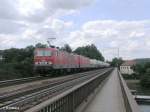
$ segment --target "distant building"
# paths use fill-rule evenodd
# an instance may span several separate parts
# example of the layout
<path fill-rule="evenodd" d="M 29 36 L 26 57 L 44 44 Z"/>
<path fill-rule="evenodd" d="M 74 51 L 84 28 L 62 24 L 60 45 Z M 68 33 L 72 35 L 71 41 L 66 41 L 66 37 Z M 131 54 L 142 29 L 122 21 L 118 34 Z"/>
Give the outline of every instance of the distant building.
<path fill-rule="evenodd" d="M 134 72 L 132 68 L 133 65 L 136 65 L 136 61 L 132 60 L 127 60 L 129 61 L 125 61 L 120 67 L 120 72 L 123 74 L 129 74 L 130 75 L 134 73 Z"/>

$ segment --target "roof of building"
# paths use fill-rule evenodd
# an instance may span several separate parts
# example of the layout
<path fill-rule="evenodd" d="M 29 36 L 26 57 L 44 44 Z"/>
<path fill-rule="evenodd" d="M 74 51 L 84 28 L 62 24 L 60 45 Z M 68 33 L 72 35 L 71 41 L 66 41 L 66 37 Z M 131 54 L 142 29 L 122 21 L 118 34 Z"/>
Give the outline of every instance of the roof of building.
<path fill-rule="evenodd" d="M 132 60 L 128 60 L 124 62 L 121 66 L 132 66 L 136 64 L 136 61 Z"/>

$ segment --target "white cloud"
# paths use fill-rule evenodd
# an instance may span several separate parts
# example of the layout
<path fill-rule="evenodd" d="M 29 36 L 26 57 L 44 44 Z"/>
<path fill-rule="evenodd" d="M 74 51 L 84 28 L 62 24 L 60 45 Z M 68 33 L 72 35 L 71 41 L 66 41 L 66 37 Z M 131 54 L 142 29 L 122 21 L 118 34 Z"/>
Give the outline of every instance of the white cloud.
<path fill-rule="evenodd" d="M 56 30 L 57 31 L 61 31 L 65 29 L 66 28 L 70 28 L 73 24 L 73 22 L 69 21 L 70 22 L 65 22 L 61 20 L 57 19 L 55 19 L 51 22 L 53 23 L 50 25 L 52 29 Z"/>
<path fill-rule="evenodd" d="M 58 38 L 58 42 L 57 40 L 56 43 L 62 43 L 63 39 L 59 40 L 59 39 L 63 37 L 66 37 L 66 29 L 68 29 L 72 27 L 73 23 L 72 21 L 64 21 L 59 19 L 60 16 L 71 14 L 78 12 L 80 8 L 90 5 L 93 1 L 87 0 L 75 0 L 77 1 L 71 0 L 2 0 L 0 3 L 1 4 L 0 9 L 0 49 L 3 49 L 11 47 L 23 47 L 27 45 L 33 44 L 37 42 L 46 42 L 47 37 L 55 36 Z"/>
<path fill-rule="evenodd" d="M 82 7 L 90 5 L 90 4 L 94 2 L 90 0 L 44 0 L 44 4 L 46 8 L 50 10 L 53 9 L 57 10 L 61 9 L 66 10 L 71 10 L 78 9 Z"/>
<path fill-rule="evenodd" d="M 26 27 L 26 25 L 22 23 L 20 23 L 16 21 L 12 21 L 5 19 L 0 19 L 0 34 L 17 34 L 23 32 Z"/>
<path fill-rule="evenodd" d="M 20 10 L 19 12 L 17 5 L 18 7 L 17 0 L 1 0 L 0 3 L 0 19 L 10 19 L 8 20 L 13 19 L 17 19 L 21 18 L 21 15 Z"/>
<path fill-rule="evenodd" d="M 58 17 L 64 15 L 70 14 L 78 12 L 79 9 L 86 6 L 87 6 L 94 2 L 90 0 L 22 0 L 20 3 L 20 8 L 22 13 L 25 14 L 26 17 L 25 17 L 28 21 L 37 22 L 41 22 L 48 18 L 48 17 L 52 17 L 53 16 Z"/>
<path fill-rule="evenodd" d="M 150 46 L 150 33 L 148 29 L 150 29 L 150 20 L 136 21 L 124 21 L 106 20 L 99 20 L 95 21 L 91 21 L 84 24 L 83 25 L 80 29 L 79 31 L 72 32 L 70 35 L 70 42 L 72 42 L 72 47 L 81 46 L 86 44 L 93 43 L 97 45 L 104 53 L 105 57 L 108 59 L 110 59 L 116 56 L 117 56 L 117 49 L 120 48 L 120 56 L 127 59 L 128 58 L 132 58 L 149 57 L 150 53 L 149 44 Z M 75 40 L 80 40 L 78 41 L 73 41 Z"/>
<path fill-rule="evenodd" d="M 68 21 L 60 20 L 59 17 L 66 15 L 70 15 L 79 12 L 82 7 L 87 7 L 94 2 L 91 0 L 2 0 L 0 3 L 1 4 L 0 11 L 0 49 L 3 49 L 13 47 L 24 47 L 27 45 L 36 44 L 34 43 L 40 42 L 44 43 L 50 37 L 56 37 L 57 39 L 54 44 L 61 46 L 66 43 L 70 44 L 74 49 L 79 46 L 85 45 L 93 43 L 101 50 L 102 50 L 104 54 L 107 59 L 111 59 L 112 57 L 117 56 L 117 48 L 120 47 L 120 55 L 124 58 L 148 57 L 150 52 L 150 20 L 132 21 L 128 21 L 106 20 L 102 20 L 90 21 L 85 23 L 79 28 L 74 31 L 73 30 L 74 25 L 73 21 Z"/>

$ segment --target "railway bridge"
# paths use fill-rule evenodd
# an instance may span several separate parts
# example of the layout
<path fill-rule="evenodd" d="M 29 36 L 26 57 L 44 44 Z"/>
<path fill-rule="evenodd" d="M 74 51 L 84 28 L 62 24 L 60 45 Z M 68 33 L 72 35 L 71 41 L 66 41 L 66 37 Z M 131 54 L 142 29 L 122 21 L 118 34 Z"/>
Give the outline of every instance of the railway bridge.
<path fill-rule="evenodd" d="M 40 95 L 36 93 L 31 97 L 31 95 L 27 97 L 23 100 L 1 107 L 0 112 L 2 111 L 7 112 L 8 106 L 20 106 L 18 109 L 14 110 L 14 112 L 23 112 L 21 111 L 28 112 L 140 112 L 139 108 L 125 82 L 117 68 L 113 69 L 107 69 L 101 70 L 101 73 L 98 69 L 94 72 L 92 72 L 88 73 L 93 75 L 89 75 L 82 77 L 77 76 L 73 78 L 70 82 L 68 80 L 67 84 L 64 80 L 61 84 L 56 83 L 58 84 L 52 88 L 51 89 L 51 94 L 49 91 L 47 95 L 46 90 L 45 93 L 41 95 L 42 92 L 40 90 Z M 36 105 L 32 106 L 34 102 L 28 106 L 28 108 L 20 110 L 20 108 L 22 105 L 22 109 L 24 107 L 32 101 L 35 101 L 35 99 L 39 101 L 40 100 L 42 101 Z M 45 100 L 41 100 L 43 96 Z M 66 83 L 64 87 L 64 82 Z M 32 98 L 34 95 L 34 100 Z M 27 102 L 23 103 L 22 102 L 26 101 Z M 73 85 L 71 86 L 68 85 Z"/>

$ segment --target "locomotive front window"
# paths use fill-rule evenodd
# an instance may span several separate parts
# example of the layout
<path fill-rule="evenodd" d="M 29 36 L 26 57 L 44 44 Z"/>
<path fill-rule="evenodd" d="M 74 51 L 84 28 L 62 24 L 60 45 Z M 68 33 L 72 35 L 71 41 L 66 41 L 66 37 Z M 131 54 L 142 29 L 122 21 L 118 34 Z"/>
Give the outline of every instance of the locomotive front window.
<path fill-rule="evenodd" d="M 51 56 L 51 51 L 45 51 L 45 56 Z"/>
<path fill-rule="evenodd" d="M 51 51 L 43 50 L 38 50 L 37 52 L 37 56 L 51 56 Z"/>

